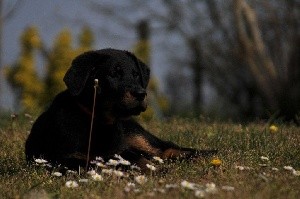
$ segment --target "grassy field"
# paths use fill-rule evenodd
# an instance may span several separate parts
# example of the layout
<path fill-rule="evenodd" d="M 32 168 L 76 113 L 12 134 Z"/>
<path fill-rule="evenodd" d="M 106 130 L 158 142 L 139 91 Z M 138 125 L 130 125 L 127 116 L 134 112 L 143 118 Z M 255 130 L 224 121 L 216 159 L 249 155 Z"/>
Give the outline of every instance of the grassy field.
<path fill-rule="evenodd" d="M 218 160 L 214 160 L 216 164 L 221 162 L 220 166 L 211 164 L 212 159 L 206 159 L 193 162 L 172 162 L 160 164 L 153 160 L 153 165 L 157 168 L 163 168 L 168 171 L 165 175 L 154 171 L 150 175 L 146 175 L 146 182 L 137 181 L 135 177 L 139 176 L 139 172 L 133 171 L 126 172 L 124 177 L 117 177 L 121 173 L 103 174 L 99 167 L 97 171 L 103 178 L 81 172 L 80 174 L 71 172 L 63 176 L 55 176 L 60 173 L 50 172 L 42 166 L 27 166 L 24 157 L 24 143 L 29 132 L 33 118 L 21 115 L 13 121 L 8 117 L 1 118 L 0 127 L 0 198 L 151 198 L 195 198 L 199 197 L 212 198 L 300 198 L 300 128 L 292 125 L 275 124 L 279 129 L 270 130 L 269 125 L 264 123 L 256 123 L 245 125 L 226 123 L 217 123 L 205 121 L 174 119 L 169 121 L 144 123 L 143 126 L 161 138 L 173 141 L 184 146 L 204 149 L 215 148 L 219 149 Z M 74 181 L 73 185 L 79 185 L 72 188 L 65 185 L 69 181 Z"/>

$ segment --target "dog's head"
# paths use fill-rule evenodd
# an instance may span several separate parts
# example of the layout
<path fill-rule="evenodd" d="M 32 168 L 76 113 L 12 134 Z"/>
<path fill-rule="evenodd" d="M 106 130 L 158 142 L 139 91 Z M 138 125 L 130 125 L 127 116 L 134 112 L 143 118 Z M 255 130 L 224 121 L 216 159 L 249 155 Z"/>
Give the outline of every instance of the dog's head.
<path fill-rule="evenodd" d="M 97 90 L 96 107 L 97 107 L 105 111 L 110 111 L 111 114 L 116 117 L 127 117 L 133 115 L 137 115 L 146 110 L 147 106 L 146 97 L 147 96 L 146 89 L 149 81 L 150 71 L 148 67 L 131 53 L 126 51 L 111 49 L 102 49 L 104 50 L 90 51 L 82 54 L 74 59 L 70 68 L 67 72 L 64 78 L 65 83 L 70 93 L 77 98 L 84 104 L 92 104 L 92 97 L 94 93 L 94 80 L 98 78 L 99 84 Z"/>

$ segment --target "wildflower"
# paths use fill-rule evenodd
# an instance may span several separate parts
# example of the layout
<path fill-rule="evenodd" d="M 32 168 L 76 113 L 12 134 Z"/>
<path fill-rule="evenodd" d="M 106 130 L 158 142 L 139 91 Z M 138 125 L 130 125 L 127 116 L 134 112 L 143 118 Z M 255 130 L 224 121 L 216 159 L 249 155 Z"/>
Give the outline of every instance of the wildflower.
<path fill-rule="evenodd" d="M 134 188 L 135 187 L 135 183 L 129 182 L 128 182 L 126 186 Z"/>
<path fill-rule="evenodd" d="M 275 171 L 279 171 L 279 169 L 274 167 L 270 170 Z"/>
<path fill-rule="evenodd" d="M 75 181 L 67 181 L 65 185 L 69 188 L 75 188 L 79 186 L 77 182 Z"/>
<path fill-rule="evenodd" d="M 161 164 L 165 163 L 164 162 L 163 159 L 159 158 L 161 157 L 155 156 L 154 155 L 153 159 Z"/>
<path fill-rule="evenodd" d="M 88 179 L 79 179 L 79 182 L 86 183 L 88 182 Z"/>
<path fill-rule="evenodd" d="M 300 170 L 293 170 L 292 174 L 293 172 L 293 175 L 298 176 L 300 176 Z"/>
<path fill-rule="evenodd" d="M 109 159 L 109 161 L 105 164 L 109 165 L 116 166 L 119 164 L 119 161 L 111 159 Z"/>
<path fill-rule="evenodd" d="M 124 189 L 125 192 L 130 192 L 131 190 L 135 188 L 135 184 L 130 182 L 128 182 Z"/>
<path fill-rule="evenodd" d="M 97 162 L 96 165 L 97 166 L 101 168 L 106 168 L 106 164 L 105 166 L 102 162 Z"/>
<path fill-rule="evenodd" d="M 69 170 L 68 170 L 65 172 L 72 174 L 77 174 L 77 171 Z"/>
<path fill-rule="evenodd" d="M 142 191 L 139 189 L 134 189 L 134 191 L 133 189 L 134 193 L 140 193 Z"/>
<path fill-rule="evenodd" d="M 178 185 L 176 184 L 166 184 L 165 187 L 167 189 L 173 189 L 178 188 Z"/>
<path fill-rule="evenodd" d="M 283 167 L 285 170 L 292 171 L 295 169 L 291 166 L 285 166 Z"/>
<path fill-rule="evenodd" d="M 54 176 L 59 177 L 63 176 L 61 175 L 63 174 L 59 172 L 55 172 L 51 174 Z"/>
<path fill-rule="evenodd" d="M 128 161 L 123 159 L 121 160 L 119 160 L 119 164 L 121 164 L 127 166 L 131 165 L 132 164 Z"/>
<path fill-rule="evenodd" d="M 102 169 L 101 173 L 102 172 L 104 174 L 112 174 L 113 172 L 113 170 L 111 169 Z"/>
<path fill-rule="evenodd" d="M 262 156 L 259 158 L 263 161 L 269 161 L 269 158 L 264 156 Z"/>
<path fill-rule="evenodd" d="M 218 158 L 214 158 L 211 162 L 212 165 L 217 167 L 221 165 L 222 163 L 223 162 L 219 159 Z"/>
<path fill-rule="evenodd" d="M 259 174 L 258 177 L 259 177 L 266 182 L 269 182 L 269 180 L 266 175 L 266 173 L 261 173 L 263 174 Z"/>
<path fill-rule="evenodd" d="M 221 189 L 224 190 L 229 191 L 233 191 L 236 189 L 234 187 L 230 186 L 222 186 Z"/>
<path fill-rule="evenodd" d="M 90 164 L 96 164 L 98 162 L 96 160 L 92 160 L 91 162 L 90 160 Z"/>
<path fill-rule="evenodd" d="M 97 174 L 95 170 L 91 170 L 86 173 L 92 176 Z"/>
<path fill-rule="evenodd" d="M 213 194 L 217 192 L 217 189 L 215 184 L 213 183 L 208 183 L 207 182 L 205 191 L 208 193 L 213 193 Z"/>
<path fill-rule="evenodd" d="M 278 127 L 274 125 L 271 125 L 269 128 L 270 132 L 274 133 L 278 131 Z"/>
<path fill-rule="evenodd" d="M 242 171 L 246 169 L 242 166 L 235 166 L 235 168 Z"/>
<path fill-rule="evenodd" d="M 131 190 L 131 188 L 127 186 L 125 186 L 124 191 L 126 192 L 130 192 Z"/>
<path fill-rule="evenodd" d="M 44 164 L 48 162 L 47 160 L 41 159 L 34 159 L 35 162 L 39 164 Z"/>
<path fill-rule="evenodd" d="M 157 168 L 152 165 L 148 164 L 146 164 L 147 168 L 148 168 L 152 171 L 155 171 L 156 169 Z"/>
<path fill-rule="evenodd" d="M 124 173 L 122 171 L 114 170 L 113 173 L 115 175 L 118 177 L 123 177 L 124 175 Z"/>
<path fill-rule="evenodd" d="M 141 169 L 141 168 L 135 165 L 132 165 L 131 168 L 132 170 L 136 170 L 140 171 Z"/>
<path fill-rule="evenodd" d="M 139 184 L 143 184 L 147 182 L 147 178 L 143 175 L 140 175 L 135 177 L 135 181 Z"/>
<path fill-rule="evenodd" d="M 200 198 L 204 198 L 205 196 L 205 192 L 201 190 L 196 190 L 195 193 L 195 197 Z"/>
<path fill-rule="evenodd" d="M 95 158 L 96 160 L 97 161 L 104 162 L 103 158 L 99 156 Z"/>
<path fill-rule="evenodd" d="M 103 177 L 101 175 L 97 174 L 93 175 L 92 176 L 93 180 L 98 181 L 103 181 Z"/>
<path fill-rule="evenodd" d="M 114 157 L 120 160 L 124 160 L 123 159 L 120 155 L 116 154 L 115 153 Z"/>
<path fill-rule="evenodd" d="M 195 190 L 196 189 L 196 185 L 193 183 L 189 182 L 185 180 L 181 182 L 181 186 L 184 188 L 191 189 L 191 190 Z"/>
<path fill-rule="evenodd" d="M 267 167 L 269 165 L 265 164 L 259 164 L 259 166 L 263 167 Z"/>

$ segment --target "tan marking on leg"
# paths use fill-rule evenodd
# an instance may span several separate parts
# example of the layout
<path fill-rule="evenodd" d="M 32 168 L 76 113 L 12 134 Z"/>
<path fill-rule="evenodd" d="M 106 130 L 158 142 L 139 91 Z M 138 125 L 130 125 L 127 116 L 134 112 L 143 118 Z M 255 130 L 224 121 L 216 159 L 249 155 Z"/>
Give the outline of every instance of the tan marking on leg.
<path fill-rule="evenodd" d="M 146 139 L 142 136 L 129 136 L 126 141 L 129 146 L 138 150 L 145 152 L 150 155 L 155 156 L 160 154 L 161 153 L 160 149 L 154 147 L 149 143 L 147 139 Z"/>
<path fill-rule="evenodd" d="M 166 150 L 162 153 L 162 157 L 160 158 L 166 159 L 171 158 L 175 158 L 180 157 L 185 155 L 187 154 L 183 151 L 176 149 L 170 148 Z"/>

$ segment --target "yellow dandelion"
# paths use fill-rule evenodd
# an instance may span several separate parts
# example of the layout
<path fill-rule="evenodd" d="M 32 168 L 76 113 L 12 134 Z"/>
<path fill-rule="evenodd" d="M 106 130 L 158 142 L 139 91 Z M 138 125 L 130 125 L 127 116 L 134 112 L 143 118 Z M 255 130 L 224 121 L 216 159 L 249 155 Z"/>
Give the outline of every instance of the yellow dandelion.
<path fill-rule="evenodd" d="M 220 159 L 216 158 L 214 158 L 211 162 L 212 165 L 215 166 L 219 166 L 223 163 L 222 162 Z"/>
<path fill-rule="evenodd" d="M 278 131 L 278 127 L 274 125 L 271 125 L 269 128 L 270 132 L 274 133 Z"/>

